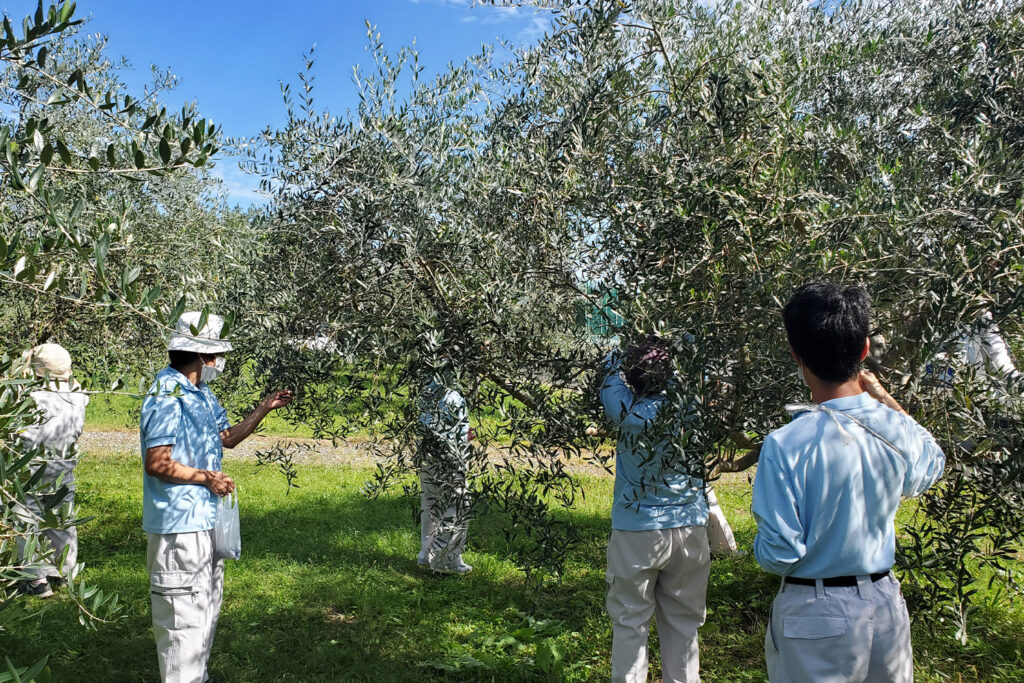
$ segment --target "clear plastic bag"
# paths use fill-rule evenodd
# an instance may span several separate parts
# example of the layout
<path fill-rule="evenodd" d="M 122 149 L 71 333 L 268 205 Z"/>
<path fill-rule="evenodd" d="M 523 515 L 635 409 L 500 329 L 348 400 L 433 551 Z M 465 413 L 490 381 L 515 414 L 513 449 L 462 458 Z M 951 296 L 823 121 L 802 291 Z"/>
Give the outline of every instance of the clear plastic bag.
<path fill-rule="evenodd" d="M 241 552 L 241 544 L 238 500 L 236 491 L 218 499 L 217 510 L 217 517 L 214 529 L 214 558 L 239 560 Z"/>

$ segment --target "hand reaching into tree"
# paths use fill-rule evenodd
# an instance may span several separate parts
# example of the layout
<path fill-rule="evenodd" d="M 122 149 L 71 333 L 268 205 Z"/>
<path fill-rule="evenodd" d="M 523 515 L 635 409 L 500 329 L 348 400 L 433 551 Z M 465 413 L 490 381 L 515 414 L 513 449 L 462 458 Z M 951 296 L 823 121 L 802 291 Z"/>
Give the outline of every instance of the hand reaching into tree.
<path fill-rule="evenodd" d="M 275 391 L 270 393 L 262 399 L 260 406 L 269 412 L 286 406 L 294 399 L 294 393 L 290 390 Z"/>
<path fill-rule="evenodd" d="M 899 412 L 905 412 L 901 405 L 891 396 L 881 383 L 877 376 L 867 370 L 861 370 L 859 377 L 861 388 L 867 393 L 881 403 Z"/>

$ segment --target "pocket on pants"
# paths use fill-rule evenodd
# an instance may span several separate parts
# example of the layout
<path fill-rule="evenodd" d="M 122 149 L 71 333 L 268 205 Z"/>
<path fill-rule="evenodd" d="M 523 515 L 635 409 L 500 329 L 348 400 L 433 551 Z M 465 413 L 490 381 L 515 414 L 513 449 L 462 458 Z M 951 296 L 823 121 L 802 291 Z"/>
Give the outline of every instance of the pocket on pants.
<path fill-rule="evenodd" d="M 815 640 L 845 635 L 848 629 L 847 619 L 843 617 L 825 616 L 788 616 L 783 618 L 783 636 L 787 638 Z"/>
<path fill-rule="evenodd" d="M 158 571 L 152 573 L 150 581 L 152 611 L 154 625 L 169 629 L 186 629 L 200 627 L 203 623 L 204 610 L 193 573 L 174 571 Z"/>

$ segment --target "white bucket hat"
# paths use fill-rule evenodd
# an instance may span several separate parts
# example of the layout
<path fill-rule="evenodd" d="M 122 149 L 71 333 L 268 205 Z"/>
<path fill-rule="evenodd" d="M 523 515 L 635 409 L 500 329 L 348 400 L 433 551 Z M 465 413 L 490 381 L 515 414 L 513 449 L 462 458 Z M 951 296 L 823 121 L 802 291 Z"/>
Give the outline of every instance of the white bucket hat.
<path fill-rule="evenodd" d="M 208 315 L 206 325 L 198 331 L 198 335 L 192 335 L 191 328 L 198 325 L 202 314 L 197 311 L 190 311 L 182 314 L 177 321 L 175 332 L 172 336 L 167 347 L 167 351 L 188 351 L 210 355 L 232 351 L 232 345 L 227 341 L 219 337 L 224 324 L 223 318 L 213 314 Z"/>
<path fill-rule="evenodd" d="M 29 351 L 26 359 L 35 375 L 40 378 L 47 377 L 52 380 L 67 381 L 71 379 L 72 373 L 72 361 L 69 352 L 60 344 L 47 343 L 35 347 Z"/>

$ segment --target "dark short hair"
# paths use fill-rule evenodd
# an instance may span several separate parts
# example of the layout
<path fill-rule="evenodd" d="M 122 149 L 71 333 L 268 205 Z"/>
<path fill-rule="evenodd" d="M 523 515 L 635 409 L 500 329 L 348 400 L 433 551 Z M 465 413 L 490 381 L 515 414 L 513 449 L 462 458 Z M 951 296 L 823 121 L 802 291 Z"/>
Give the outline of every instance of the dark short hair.
<path fill-rule="evenodd" d="M 826 382 L 837 383 L 849 380 L 860 370 L 860 357 L 870 330 L 871 302 L 869 295 L 861 288 L 853 286 L 840 287 L 826 282 L 814 282 L 798 287 L 783 309 L 783 319 L 789 343 L 793 351 L 818 378 Z"/>
<path fill-rule="evenodd" d="M 630 347 L 625 353 L 622 366 L 627 383 L 636 394 L 644 396 L 664 390 L 672 370 L 667 342 L 663 339 L 650 334 L 642 343 Z"/>
<path fill-rule="evenodd" d="M 174 350 L 169 350 L 168 352 L 170 368 L 171 367 L 178 370 L 191 364 L 199 357 L 198 353 L 192 351 Z"/>

